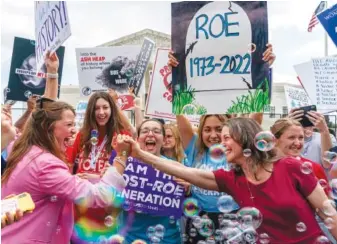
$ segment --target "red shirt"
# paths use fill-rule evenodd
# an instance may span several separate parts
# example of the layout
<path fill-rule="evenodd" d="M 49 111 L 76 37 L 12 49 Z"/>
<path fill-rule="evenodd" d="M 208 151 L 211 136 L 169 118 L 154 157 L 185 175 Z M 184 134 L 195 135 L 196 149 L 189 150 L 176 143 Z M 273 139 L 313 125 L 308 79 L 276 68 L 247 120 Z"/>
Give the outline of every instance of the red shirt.
<path fill-rule="evenodd" d="M 301 162 L 293 158 L 287 157 L 274 162 L 273 172 L 268 180 L 260 184 L 255 185 L 247 181 L 244 175 L 236 175 L 234 171 L 225 171 L 221 169 L 213 172 L 220 192 L 225 192 L 233 197 L 240 207 L 255 207 L 261 212 L 263 219 L 261 226 L 257 230 L 258 234 L 267 233 L 270 238 L 270 243 L 275 243 L 312 244 L 322 233 L 320 228 L 315 218 L 315 213 L 307 201 L 306 197 L 310 195 L 316 187 L 318 182 L 314 174 L 303 174 L 301 171 Z M 298 222 L 302 222 L 306 225 L 307 230 L 303 232 L 297 232 L 296 227 Z M 251 196 L 255 197 L 252 200 Z"/>
<path fill-rule="evenodd" d="M 326 181 L 327 182 L 327 186 L 324 189 L 324 190 L 328 197 L 329 195 L 330 197 L 331 188 L 329 184 L 329 182 L 326 176 L 326 174 L 322 166 L 321 165 L 310 160 L 302 157 L 299 157 L 299 159 L 302 163 L 306 162 L 310 162 L 312 165 L 313 172 L 316 177 L 318 180 L 322 179 Z"/>

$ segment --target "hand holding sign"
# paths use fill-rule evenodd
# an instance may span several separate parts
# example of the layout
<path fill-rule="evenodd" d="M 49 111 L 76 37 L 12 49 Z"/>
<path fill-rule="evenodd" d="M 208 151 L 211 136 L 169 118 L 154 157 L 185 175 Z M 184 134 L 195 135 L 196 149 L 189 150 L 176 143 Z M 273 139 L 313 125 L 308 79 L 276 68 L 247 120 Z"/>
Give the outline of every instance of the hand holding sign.
<path fill-rule="evenodd" d="M 58 73 L 59 64 L 59 60 L 57 55 L 56 52 L 55 52 L 51 54 L 50 51 L 48 51 L 45 58 L 45 64 L 47 68 L 47 73 L 50 73 L 54 74 Z"/>

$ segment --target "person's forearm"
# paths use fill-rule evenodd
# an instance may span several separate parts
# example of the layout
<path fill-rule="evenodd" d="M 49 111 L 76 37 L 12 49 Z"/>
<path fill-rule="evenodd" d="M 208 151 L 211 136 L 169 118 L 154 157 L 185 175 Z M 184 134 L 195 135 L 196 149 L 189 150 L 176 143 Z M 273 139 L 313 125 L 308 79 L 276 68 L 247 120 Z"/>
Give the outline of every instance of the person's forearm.
<path fill-rule="evenodd" d="M 133 136 L 136 132 L 134 128 L 129 121 L 128 117 L 126 116 L 122 110 L 118 107 L 118 112 L 121 119 L 122 124 L 124 128 L 125 129 L 131 133 Z"/>
<path fill-rule="evenodd" d="M 324 167 L 325 168 L 329 168 L 331 166 L 330 163 L 331 162 L 325 162 L 323 155 L 324 155 L 324 152 L 329 151 L 332 147 L 332 143 L 329 131 L 327 130 L 325 131 L 321 131 L 321 152 L 322 158 L 321 160 Z"/>
<path fill-rule="evenodd" d="M 22 132 L 24 127 L 26 123 L 30 117 L 32 113 L 32 111 L 30 110 L 26 110 L 22 116 L 18 119 L 14 125 L 15 127 L 19 129 L 20 132 Z"/>
<path fill-rule="evenodd" d="M 50 99 L 55 100 L 57 99 L 58 91 L 58 79 L 56 78 L 47 78 L 46 80 L 45 91 L 43 96 Z M 47 73 L 53 74 L 57 74 L 57 70 L 51 69 L 53 70 L 47 70 Z"/>
<path fill-rule="evenodd" d="M 123 175 L 127 162 L 128 157 L 127 156 L 117 155 L 114 160 L 112 165 L 116 168 L 117 172 L 121 174 L 122 175 Z"/>
<path fill-rule="evenodd" d="M 135 117 L 135 126 L 137 131 L 141 125 L 142 121 L 143 123 L 144 118 L 143 113 L 141 109 L 141 107 L 137 106 L 134 107 Z"/>

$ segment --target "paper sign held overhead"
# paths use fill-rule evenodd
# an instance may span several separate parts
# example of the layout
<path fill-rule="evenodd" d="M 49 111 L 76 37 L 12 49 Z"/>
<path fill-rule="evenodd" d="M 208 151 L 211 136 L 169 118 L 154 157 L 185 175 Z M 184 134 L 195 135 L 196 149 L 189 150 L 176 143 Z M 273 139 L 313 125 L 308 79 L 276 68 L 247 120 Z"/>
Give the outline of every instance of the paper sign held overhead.
<path fill-rule="evenodd" d="M 291 109 L 309 105 L 311 105 L 311 101 L 310 99 L 303 88 L 301 88 L 290 86 L 284 86 L 286 100 L 287 102 L 288 111 L 292 110 Z"/>
<path fill-rule="evenodd" d="M 43 65 L 45 56 L 48 51 L 54 52 L 60 47 L 71 34 L 70 26 L 67 8 L 67 5 L 65 1 L 35 1 L 35 37 L 36 41 L 35 48 L 37 68 L 37 71 L 39 71 Z"/>

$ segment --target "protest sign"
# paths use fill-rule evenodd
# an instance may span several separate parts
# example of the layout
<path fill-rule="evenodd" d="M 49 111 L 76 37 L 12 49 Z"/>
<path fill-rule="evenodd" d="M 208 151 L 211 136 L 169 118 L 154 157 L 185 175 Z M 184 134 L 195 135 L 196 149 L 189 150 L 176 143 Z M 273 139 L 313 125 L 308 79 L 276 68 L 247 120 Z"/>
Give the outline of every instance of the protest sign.
<path fill-rule="evenodd" d="M 40 70 L 44 63 L 44 57 L 48 51 L 53 52 L 57 50 L 65 41 L 71 34 L 71 33 L 68 15 L 67 6 L 65 1 L 35 1 L 35 35 L 36 41 L 35 45 L 36 61 L 37 71 L 41 71 Z"/>
<path fill-rule="evenodd" d="M 122 110 L 127 110 L 133 106 L 133 96 L 129 95 L 128 90 L 130 82 L 133 75 L 136 63 L 137 57 L 140 51 L 140 46 L 118 46 L 114 47 L 81 48 L 76 49 L 77 66 L 80 89 L 81 96 L 90 96 L 92 92 L 101 91 L 107 91 L 108 87 L 115 90 L 119 96 L 118 102 Z"/>
<path fill-rule="evenodd" d="M 316 16 L 324 28 L 327 33 L 330 37 L 334 44 L 337 46 L 337 4 L 336 4 L 331 7 L 325 10 Z"/>
<path fill-rule="evenodd" d="M 176 115 L 172 113 L 172 81 L 171 68 L 167 64 L 169 49 L 162 48 L 158 48 L 156 54 L 155 61 L 149 87 L 146 105 L 145 110 L 145 115 L 151 117 L 158 118 L 175 121 L 176 119 Z M 198 123 L 200 116 L 188 116 L 187 116 L 191 122 Z"/>
<path fill-rule="evenodd" d="M 270 104 L 269 89 L 271 85 L 269 80 L 269 65 L 261 59 L 268 43 L 268 28 L 267 1 L 253 2 L 245 1 L 239 2 L 225 1 L 218 2 L 180 2 L 172 3 L 172 47 L 179 62 L 178 67 L 174 68 L 172 73 L 173 85 L 173 113 L 178 114 L 185 114 L 186 110 L 206 114 L 212 114 L 262 112 L 265 106 Z"/>
<path fill-rule="evenodd" d="M 304 106 L 311 105 L 311 103 L 310 99 L 306 93 L 306 91 L 302 88 L 290 86 L 285 85 L 287 86 L 284 86 L 285 95 L 288 109 L 289 112 L 292 108 L 296 108 Z"/>
<path fill-rule="evenodd" d="M 325 112 L 335 110 L 337 106 L 337 57 L 333 57 L 318 58 L 308 62 L 296 65 L 294 67 L 297 74 L 312 103 L 316 105 L 319 111 Z"/>
<path fill-rule="evenodd" d="M 10 72 L 8 86 L 6 90 L 6 99 L 10 100 L 21 101 L 26 101 L 32 94 L 39 95 L 43 95 L 44 93 L 46 81 L 46 74 L 47 70 L 44 64 L 38 73 L 36 69 L 37 67 L 35 55 L 35 41 L 23 38 L 15 37 L 14 41 Z M 58 81 L 60 87 L 62 78 L 62 74 L 64 55 L 65 49 L 62 45 L 56 52 L 59 59 L 59 68 L 58 72 L 59 76 Z"/>
<path fill-rule="evenodd" d="M 161 216 L 173 216 L 179 219 L 182 215 L 182 206 L 184 198 L 184 187 L 176 183 L 172 178 L 172 177 L 148 165 L 141 162 L 134 158 L 129 157 L 127 166 L 125 169 L 123 176 L 127 184 L 126 188 L 122 191 L 122 196 L 126 198 L 123 207 L 127 211 L 132 209 L 138 212 Z"/>
<path fill-rule="evenodd" d="M 134 92 L 136 96 L 137 96 L 141 87 L 144 76 L 147 69 L 154 46 L 154 42 L 150 40 L 147 38 L 145 38 L 139 54 L 136 63 L 134 70 L 134 72 L 130 82 L 129 86 L 134 88 Z"/>

